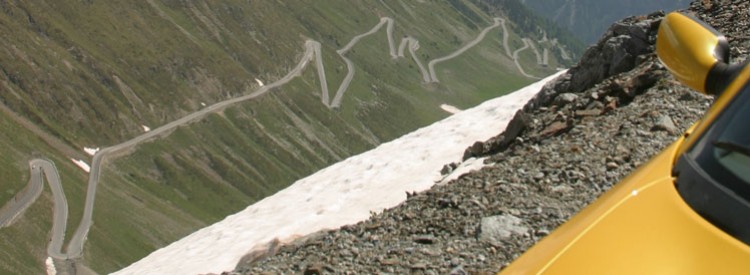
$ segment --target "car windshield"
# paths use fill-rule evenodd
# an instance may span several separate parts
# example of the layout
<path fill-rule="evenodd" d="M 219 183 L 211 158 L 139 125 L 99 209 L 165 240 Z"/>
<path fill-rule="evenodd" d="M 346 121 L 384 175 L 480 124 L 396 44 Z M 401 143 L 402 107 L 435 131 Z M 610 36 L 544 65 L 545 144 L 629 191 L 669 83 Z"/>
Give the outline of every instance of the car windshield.
<path fill-rule="evenodd" d="M 677 178 L 676 185 L 680 194 L 693 209 L 715 225 L 743 242 L 750 244 L 750 85 L 746 85 L 743 89 L 722 112 L 688 152 L 679 158 L 674 172 Z"/>
<path fill-rule="evenodd" d="M 714 180 L 749 200 L 750 200 L 750 102 L 750 86 L 746 86 L 743 90 L 719 117 L 691 150 L 687 154 L 694 158 L 708 175 Z"/>
<path fill-rule="evenodd" d="M 715 157 L 721 165 L 735 176 L 745 182 L 750 182 L 750 148 L 749 148 L 741 143 L 731 141 L 719 140 L 712 142 L 715 148 Z"/>

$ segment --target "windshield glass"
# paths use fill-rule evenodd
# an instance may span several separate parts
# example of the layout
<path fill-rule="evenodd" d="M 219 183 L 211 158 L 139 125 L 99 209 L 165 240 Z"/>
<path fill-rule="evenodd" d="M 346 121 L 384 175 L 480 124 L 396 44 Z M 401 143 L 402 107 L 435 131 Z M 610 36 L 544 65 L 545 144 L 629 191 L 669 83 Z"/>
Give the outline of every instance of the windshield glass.
<path fill-rule="evenodd" d="M 745 182 L 750 182 L 750 150 L 741 143 L 721 139 L 713 142 L 715 149 L 714 154 L 719 164 L 720 164 L 726 169 L 741 180 Z"/>
<path fill-rule="evenodd" d="M 750 244 L 750 86 L 746 85 L 743 89 L 722 112 L 707 131 L 703 133 L 693 147 L 685 154 L 679 158 L 675 169 L 676 183 L 679 193 L 694 210 L 721 229 L 746 243 Z"/>
<path fill-rule="evenodd" d="M 713 124 L 709 130 L 704 134 L 693 148 L 687 154 L 696 160 L 707 174 L 719 183 L 727 187 L 750 201 L 750 103 L 750 90 L 750 86 L 746 86 L 742 91 Z"/>

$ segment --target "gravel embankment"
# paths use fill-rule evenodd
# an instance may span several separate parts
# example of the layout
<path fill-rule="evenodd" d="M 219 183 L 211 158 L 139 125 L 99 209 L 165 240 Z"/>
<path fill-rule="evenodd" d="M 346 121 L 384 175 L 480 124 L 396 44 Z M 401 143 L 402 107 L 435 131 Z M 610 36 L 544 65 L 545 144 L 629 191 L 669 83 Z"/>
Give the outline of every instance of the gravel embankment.
<path fill-rule="evenodd" d="M 655 33 L 662 14 L 625 19 L 613 26 L 600 42 L 585 54 L 580 65 L 570 70 L 568 75 L 549 85 L 525 109 L 505 134 L 470 147 L 465 156 L 480 155 L 488 156 L 493 165 L 422 193 L 409 194 L 407 201 L 396 207 L 372 216 L 369 220 L 335 230 L 321 232 L 275 249 L 272 256 L 250 257 L 235 270 L 226 274 L 295 273 L 313 274 L 326 273 L 370 274 L 375 273 L 458 274 L 495 273 L 532 245 L 669 144 L 704 113 L 712 100 L 678 84 L 659 63 L 653 52 Z M 728 36 L 734 55 L 744 56 L 748 53 L 749 3 L 744 0 L 728 1 L 696 1 L 690 9 Z"/>

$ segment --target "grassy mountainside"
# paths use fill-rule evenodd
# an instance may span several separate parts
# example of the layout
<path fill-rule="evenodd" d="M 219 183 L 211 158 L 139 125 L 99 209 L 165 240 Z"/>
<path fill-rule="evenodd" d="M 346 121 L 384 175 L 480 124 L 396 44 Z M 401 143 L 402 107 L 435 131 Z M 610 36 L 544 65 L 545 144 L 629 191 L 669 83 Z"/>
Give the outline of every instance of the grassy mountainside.
<path fill-rule="evenodd" d="M 588 44 L 595 43 L 608 27 L 617 20 L 630 16 L 646 14 L 659 10 L 665 10 L 669 11 L 683 8 L 687 8 L 691 1 L 687 0 L 643 0 L 631 1 L 609 0 L 520 0 L 532 10 L 540 15 L 551 19 L 570 31 L 579 39 Z"/>
<path fill-rule="evenodd" d="M 70 211 L 67 226 L 67 240 L 81 221 L 88 175 L 70 162 L 69 158 L 89 160 L 82 147 L 107 147 L 143 134 L 144 126 L 154 128 L 220 101 L 255 92 L 262 82 L 270 84 L 286 75 L 302 59 L 306 39 L 319 41 L 332 98 L 347 73 L 347 66 L 337 52 L 356 35 L 369 31 L 385 16 L 393 18 L 396 44 L 406 35 L 420 41 L 416 57 L 423 63 L 447 55 L 474 39 L 497 16 L 507 18 L 511 11 L 477 5 L 470 1 L 427 2 L 419 1 L 144 1 L 131 2 L 71 1 L 0 1 L 0 104 L 0 178 L 0 204 L 14 199 L 29 181 L 28 160 L 39 157 L 51 159 L 60 172 Z M 177 129 L 106 160 L 96 196 L 93 222 L 82 258 L 75 261 L 98 272 L 114 271 L 201 227 L 217 221 L 323 167 L 449 115 L 438 107 L 444 103 L 464 108 L 518 88 L 535 80 L 521 75 L 503 45 L 503 28 L 493 28 L 482 42 L 459 57 L 436 65 L 440 83 L 423 83 L 422 75 L 410 54 L 394 59 L 390 57 L 385 27 L 358 42 L 346 55 L 354 64 L 355 74 L 339 108 L 329 108 L 323 104 L 318 73 L 311 64 L 295 79 L 265 95 L 235 105 Z M 9 227 L 0 229 L 0 273 L 42 273 L 51 223 L 52 197 L 47 186 L 42 196 Z M 520 54 L 520 65 L 539 78 L 571 62 L 552 55 L 546 67 L 538 64 L 529 49 Z M 523 46 L 521 38 L 542 39 L 540 32 L 524 33 L 517 22 L 508 21 L 511 52 Z M 557 47 L 539 42 L 538 48 Z"/>

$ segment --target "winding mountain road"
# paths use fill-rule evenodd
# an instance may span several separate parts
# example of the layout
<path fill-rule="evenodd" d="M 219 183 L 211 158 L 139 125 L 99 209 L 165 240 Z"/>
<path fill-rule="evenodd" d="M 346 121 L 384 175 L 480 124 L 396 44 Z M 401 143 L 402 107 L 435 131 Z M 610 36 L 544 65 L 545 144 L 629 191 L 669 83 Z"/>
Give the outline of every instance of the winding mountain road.
<path fill-rule="evenodd" d="M 363 38 L 370 35 L 375 33 L 384 25 L 388 23 L 392 24 L 393 20 L 387 17 L 383 17 L 378 24 L 369 31 L 358 35 L 353 38 L 346 46 L 341 49 L 337 50 L 337 52 L 341 58 L 345 61 L 348 71 L 346 76 L 339 87 L 336 94 L 334 98 L 330 103 L 330 107 L 335 108 L 340 107 L 341 101 L 353 78 L 355 73 L 354 64 L 350 59 L 345 56 L 346 53 Z M 389 41 L 391 39 L 389 36 Z"/>
<path fill-rule="evenodd" d="M 529 41 L 526 39 L 522 39 L 524 46 L 520 48 L 513 52 L 513 58 L 514 62 L 520 73 L 526 77 L 534 79 L 541 79 L 541 78 L 531 75 L 525 72 L 525 71 L 522 67 L 519 60 L 519 53 L 531 47 L 530 46 Z"/>
<path fill-rule="evenodd" d="M 534 53 L 536 58 L 537 64 L 542 65 L 543 63 L 542 57 L 539 51 L 536 46 L 531 39 L 527 38 L 523 38 L 523 39 L 531 48 Z"/>
<path fill-rule="evenodd" d="M 388 22 L 387 28 L 387 32 L 390 54 L 393 59 L 401 58 L 405 57 L 404 50 L 408 47 L 410 55 L 412 56 L 413 61 L 417 64 L 421 74 L 422 74 L 423 83 L 430 83 L 430 77 L 428 71 L 418 57 L 415 52 L 420 48 L 419 41 L 411 36 L 407 36 L 403 38 L 399 44 L 397 52 L 396 53 L 396 49 L 393 35 L 393 31 L 394 23 L 392 19 Z"/>
<path fill-rule="evenodd" d="M 211 113 L 217 112 L 231 105 L 258 97 L 277 87 L 287 83 L 295 77 L 300 75 L 302 71 L 313 57 L 317 48 L 319 52 L 320 43 L 308 40 L 305 44 L 306 51 L 297 66 L 281 79 L 273 83 L 259 88 L 256 92 L 243 96 L 219 102 L 145 133 L 123 143 L 101 149 L 94 155 L 88 180 L 87 191 L 82 220 L 70 241 L 67 248 L 67 253 L 60 253 L 67 219 L 67 202 L 63 193 L 57 171 L 51 162 L 39 159 L 35 159 L 30 162 L 31 170 L 31 180 L 28 189 L 21 199 L 15 200 L 8 203 L 0 215 L 0 227 L 8 226 L 14 218 L 24 211 L 38 197 L 42 190 L 41 173 L 45 174 L 53 192 L 55 203 L 55 216 L 53 224 L 53 236 L 48 252 L 49 256 L 58 259 L 71 259 L 81 257 L 84 243 L 88 234 L 91 225 L 96 191 L 103 164 L 110 155 L 131 149 L 139 144 L 171 131 L 178 127 L 200 119 Z"/>
<path fill-rule="evenodd" d="M 452 59 L 462 54 L 469 49 L 481 42 L 489 31 L 499 26 L 505 22 L 503 18 L 494 18 L 494 24 L 486 28 L 472 41 L 463 47 L 454 52 L 450 55 L 432 60 L 428 64 L 429 71 L 432 82 L 439 82 L 437 75 L 434 68 L 436 64 Z"/>
<path fill-rule="evenodd" d="M 429 78 L 423 65 L 414 53 L 419 47 L 418 41 L 410 37 L 404 38 L 399 46 L 399 52 L 397 55 L 393 34 L 394 19 L 387 17 L 381 17 L 379 23 L 370 30 L 354 37 L 342 48 L 337 50 L 337 54 L 342 58 L 347 66 L 347 74 L 339 86 L 333 100 L 330 100 L 329 90 L 321 55 L 319 42 L 316 46 L 314 55 L 316 60 L 316 67 L 321 85 L 321 99 L 324 105 L 330 108 L 339 108 L 344 95 L 352 81 L 355 73 L 355 69 L 354 64 L 346 55 L 360 40 L 379 31 L 386 24 L 386 31 L 389 47 L 389 53 L 393 59 L 404 57 L 403 52 L 404 48 L 408 45 L 412 57 L 419 67 L 425 82 L 429 82 Z"/>
<path fill-rule="evenodd" d="M 45 176 L 53 195 L 54 200 L 53 221 L 52 235 L 48 249 L 48 255 L 57 259 L 63 259 L 68 258 L 66 254 L 62 252 L 62 247 L 67 223 L 68 209 L 67 201 L 65 197 L 57 170 L 53 163 L 49 161 L 41 159 L 33 159 L 29 163 L 31 175 L 29 184 L 21 196 L 6 204 L 4 208 L 7 210 L 0 213 L 0 228 L 8 226 L 36 200 L 42 192 Z"/>
<path fill-rule="evenodd" d="M 91 226 L 96 193 L 102 167 L 111 156 L 133 149 L 140 144 L 158 137 L 167 135 L 176 128 L 201 119 L 209 114 L 218 112 L 232 105 L 256 98 L 287 83 L 296 77 L 300 76 L 310 61 L 314 60 L 321 87 L 321 99 L 328 108 L 339 107 L 342 99 L 352 80 L 355 72 L 353 62 L 345 56 L 361 39 L 375 33 L 385 25 L 388 39 L 390 56 L 394 59 L 404 57 L 406 47 L 422 73 L 423 83 L 438 82 L 435 68 L 437 64 L 459 56 L 482 41 L 488 32 L 501 25 L 504 30 L 504 44 L 509 56 L 512 56 L 522 74 L 531 77 L 525 73 L 518 62 L 518 52 L 528 48 L 528 44 L 511 55 L 508 46 L 508 34 L 504 18 L 494 18 L 494 24 L 484 29 L 474 40 L 447 56 L 430 61 L 427 70 L 415 53 L 419 48 L 419 40 L 406 35 L 396 48 L 393 33 L 394 20 L 388 17 L 383 17 L 378 24 L 368 31 L 356 36 L 345 46 L 336 51 L 347 65 L 348 72 L 338 89 L 334 99 L 330 100 L 328 85 L 321 53 L 321 43 L 309 39 L 305 43 L 305 51 L 297 65 L 286 75 L 277 81 L 258 88 L 255 92 L 216 103 L 119 144 L 101 149 L 93 156 L 87 186 L 83 216 L 67 247 L 67 252 L 62 252 L 68 213 L 68 207 L 59 176 L 54 163 L 41 159 L 34 159 L 29 162 L 31 178 L 28 186 L 11 201 L 7 202 L 0 210 L 0 228 L 7 227 L 31 205 L 41 194 L 45 177 L 52 191 L 54 202 L 54 211 L 52 235 L 48 249 L 48 256 L 58 260 L 81 258 L 86 239 Z"/>
<path fill-rule="evenodd" d="M 514 57 L 513 56 L 510 49 L 509 42 L 509 32 L 504 19 L 501 19 L 501 26 L 503 30 L 503 46 L 506 52 L 506 55 L 510 58 Z"/>
<path fill-rule="evenodd" d="M 400 57 L 404 57 L 404 48 L 408 47 L 410 55 L 412 56 L 413 61 L 417 64 L 421 74 L 422 74 L 423 83 L 427 83 L 431 82 L 431 78 L 427 70 L 421 61 L 414 52 L 420 48 L 419 41 L 412 37 L 405 37 L 402 41 L 399 46 L 399 50 L 398 55 Z"/>

